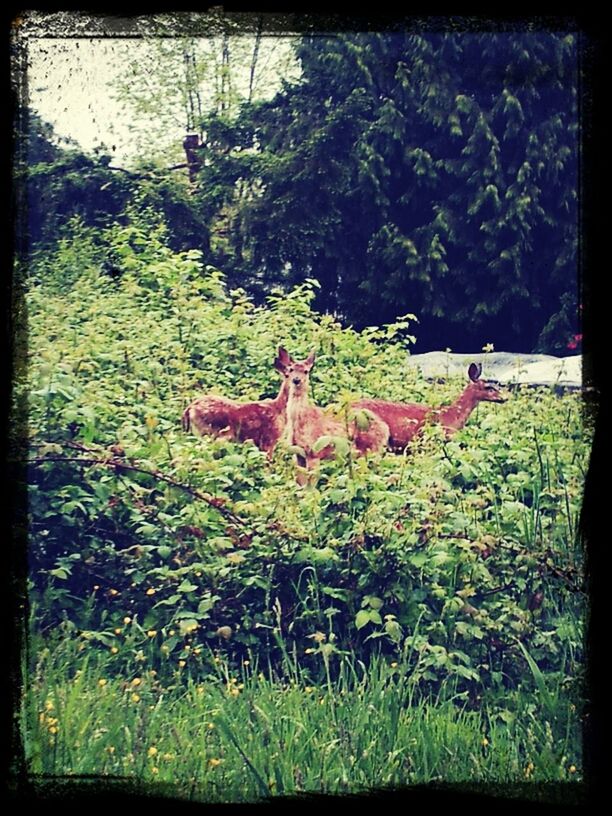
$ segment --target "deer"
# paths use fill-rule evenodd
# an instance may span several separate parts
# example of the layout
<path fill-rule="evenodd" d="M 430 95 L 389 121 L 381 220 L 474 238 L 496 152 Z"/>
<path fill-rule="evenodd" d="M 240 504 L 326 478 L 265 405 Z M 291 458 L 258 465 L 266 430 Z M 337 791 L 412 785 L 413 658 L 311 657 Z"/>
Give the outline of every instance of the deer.
<path fill-rule="evenodd" d="M 273 399 L 249 402 L 240 402 L 217 395 L 206 395 L 196 399 L 186 408 L 182 416 L 182 427 L 187 433 L 193 428 L 197 433 L 242 442 L 250 440 L 271 459 L 275 449 L 285 429 L 291 358 L 283 347 L 279 347 L 274 366 L 282 377 L 281 385 L 277 396 Z"/>
<path fill-rule="evenodd" d="M 355 417 L 351 419 L 348 430 L 345 424 L 335 418 L 318 406 L 310 403 L 308 398 L 309 378 L 316 355 L 312 352 L 302 363 L 291 359 L 288 366 L 289 376 L 289 385 L 287 405 L 287 423 L 286 438 L 289 444 L 301 448 L 303 454 L 297 453 L 297 460 L 299 465 L 309 470 L 320 460 L 333 458 L 335 454 L 335 447 L 332 442 L 315 451 L 315 444 L 320 437 L 328 436 L 348 438 L 358 455 L 363 455 L 384 450 L 389 440 L 389 429 L 385 421 L 367 409 L 363 411 L 365 422 L 361 422 Z M 304 479 L 298 476 L 298 482 L 304 484 Z"/>
<path fill-rule="evenodd" d="M 506 401 L 496 386 L 489 382 L 481 380 L 482 364 L 472 363 L 468 369 L 469 383 L 461 394 L 451 405 L 435 408 L 422 404 L 393 402 L 376 399 L 364 398 L 353 403 L 352 407 L 359 409 L 366 409 L 376 415 L 388 425 L 390 432 L 388 443 L 389 447 L 396 452 L 402 451 L 422 429 L 428 420 L 442 425 L 448 438 L 464 426 L 478 403 L 484 401 L 502 403 Z"/>

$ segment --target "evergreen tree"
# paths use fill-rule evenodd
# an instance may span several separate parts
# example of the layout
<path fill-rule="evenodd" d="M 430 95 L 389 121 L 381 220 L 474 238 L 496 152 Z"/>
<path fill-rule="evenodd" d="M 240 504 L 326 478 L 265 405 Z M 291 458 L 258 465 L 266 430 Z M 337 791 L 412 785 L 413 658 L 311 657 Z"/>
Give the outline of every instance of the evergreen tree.
<path fill-rule="evenodd" d="M 575 36 L 549 33 L 443 33 L 420 35 L 407 32 L 352 34 L 303 38 L 298 49 L 303 78 L 250 112 L 255 144 L 259 147 L 260 191 L 250 199 L 245 217 L 249 261 L 270 278 L 291 283 L 312 276 L 322 283 L 319 305 L 360 326 L 386 321 L 410 310 L 420 315 L 419 339 L 428 347 L 492 341 L 499 347 L 532 350 L 544 328 L 570 300 L 574 309 L 576 290 L 578 116 L 577 111 L 577 52 Z"/>

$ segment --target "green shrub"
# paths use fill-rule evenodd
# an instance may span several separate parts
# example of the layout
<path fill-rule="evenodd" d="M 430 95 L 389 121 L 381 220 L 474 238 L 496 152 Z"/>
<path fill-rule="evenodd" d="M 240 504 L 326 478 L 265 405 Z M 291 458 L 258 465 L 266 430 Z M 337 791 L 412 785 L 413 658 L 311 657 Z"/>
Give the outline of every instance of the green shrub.
<path fill-rule="evenodd" d="M 576 531 L 589 442 L 575 395 L 555 396 L 549 388 L 512 393 L 504 406 L 481 405 L 466 427 L 449 442 L 432 426 L 407 454 L 323 462 L 313 487 L 297 486 L 290 453 L 279 447 L 271 466 L 251 442 L 243 445 L 185 434 L 180 425 L 181 412 L 196 395 L 212 391 L 243 400 L 272 396 L 280 385 L 272 363 L 279 344 L 298 358 L 317 350 L 311 393 L 318 404 L 346 405 L 351 398 L 366 395 L 435 403 L 452 400 L 464 383 L 430 384 L 406 367 L 411 315 L 390 326 L 358 333 L 312 311 L 315 284 L 311 281 L 256 307 L 242 290 L 227 291 L 221 271 L 203 266 L 198 252 L 171 252 L 162 230 L 131 225 L 110 228 L 102 237 L 122 271 L 114 281 L 89 262 L 71 278 L 72 288 L 59 292 L 53 274 L 30 284 L 27 296 L 30 367 L 17 382 L 17 394 L 28 397 L 30 576 L 40 626 L 70 619 L 90 645 L 112 650 L 118 665 L 138 658 L 158 667 L 163 660 L 183 660 L 197 674 L 215 648 L 234 660 L 255 654 L 283 671 L 289 654 L 314 675 L 334 668 L 335 655 L 347 651 L 364 660 L 373 652 L 406 653 L 411 672 L 425 684 L 450 680 L 465 688 L 517 686 L 531 671 L 522 647 L 555 684 L 580 680 L 583 617 L 582 552 Z M 80 256 L 83 234 L 49 260 L 57 277 L 60 265 Z"/>

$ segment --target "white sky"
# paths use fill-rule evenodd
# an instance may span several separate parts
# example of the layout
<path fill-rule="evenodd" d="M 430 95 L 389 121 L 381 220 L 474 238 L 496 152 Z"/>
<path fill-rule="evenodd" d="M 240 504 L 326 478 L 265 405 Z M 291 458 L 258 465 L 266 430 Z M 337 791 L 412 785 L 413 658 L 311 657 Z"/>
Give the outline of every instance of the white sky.
<path fill-rule="evenodd" d="M 144 40 L 124 38 L 41 38 L 27 39 L 27 83 L 29 104 L 44 120 L 52 124 L 58 137 L 72 137 L 87 153 L 103 143 L 109 151 L 114 144 L 113 163 L 128 166 L 137 154 L 128 126 L 128 114 L 113 100 L 112 83 L 126 68 L 127 61 L 138 56 L 138 51 L 148 47 Z M 176 134 L 167 134 L 178 146 L 182 143 L 184 131 L 177 126 Z M 276 87 L 274 81 L 270 87 L 270 95 Z M 288 43 L 281 47 L 288 54 Z M 275 40 L 278 49 L 279 40 L 278 36 Z"/>
<path fill-rule="evenodd" d="M 113 101 L 109 84 L 121 71 L 126 48 L 138 47 L 139 42 L 105 38 L 101 39 L 33 39 L 28 42 L 28 93 L 30 105 L 47 121 L 53 125 L 58 135 L 75 139 L 84 150 L 90 151 L 102 142 L 109 146 L 116 144 L 116 161 L 127 161 L 130 155 L 129 135 L 126 124 L 117 103 Z"/>

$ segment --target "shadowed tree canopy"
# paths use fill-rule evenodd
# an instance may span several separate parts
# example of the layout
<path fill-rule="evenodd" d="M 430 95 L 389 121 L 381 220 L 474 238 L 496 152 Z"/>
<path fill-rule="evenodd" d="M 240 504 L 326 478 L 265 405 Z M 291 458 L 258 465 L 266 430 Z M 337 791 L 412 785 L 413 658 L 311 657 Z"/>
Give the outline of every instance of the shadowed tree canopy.
<path fill-rule="evenodd" d="M 126 211 L 129 207 L 148 208 L 158 214 L 168 226 L 169 245 L 177 251 L 194 248 L 208 250 L 208 232 L 200 210 L 189 196 L 187 180 L 173 173 L 150 172 L 146 169 L 130 171 L 112 165 L 110 156 L 99 151 L 90 156 L 66 140 L 59 140 L 50 124 L 25 107 L 20 109 L 20 127 L 24 135 L 16 156 L 15 169 L 16 181 L 21 184 L 20 217 L 25 239 L 31 248 L 43 250 L 52 246 L 69 227 L 70 219 L 78 217 L 85 226 L 102 229 L 127 218 Z"/>
<path fill-rule="evenodd" d="M 240 223 L 242 248 L 251 270 L 288 285 L 312 276 L 322 283 L 318 306 L 358 326 L 385 322 L 410 310 L 420 316 L 419 347 L 466 346 L 489 341 L 513 351 L 547 347 L 547 332 L 569 333 L 577 318 L 577 169 L 578 139 L 576 38 L 571 34 L 485 32 L 454 34 L 370 33 L 302 38 L 298 50 L 303 75 L 270 101 L 247 111 L 258 152 L 259 187 L 244 205 Z"/>

